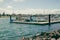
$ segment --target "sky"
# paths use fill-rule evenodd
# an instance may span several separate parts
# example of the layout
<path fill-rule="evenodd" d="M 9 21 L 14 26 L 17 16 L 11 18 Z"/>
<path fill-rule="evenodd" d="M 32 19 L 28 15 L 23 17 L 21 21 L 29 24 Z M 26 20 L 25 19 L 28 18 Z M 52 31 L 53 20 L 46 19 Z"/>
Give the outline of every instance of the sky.
<path fill-rule="evenodd" d="M 42 14 L 46 13 L 44 14 L 55 13 L 60 13 L 60 0 L 0 0 L 0 13 L 4 13 L 3 12 L 10 14 L 14 13 L 17 14 Z"/>

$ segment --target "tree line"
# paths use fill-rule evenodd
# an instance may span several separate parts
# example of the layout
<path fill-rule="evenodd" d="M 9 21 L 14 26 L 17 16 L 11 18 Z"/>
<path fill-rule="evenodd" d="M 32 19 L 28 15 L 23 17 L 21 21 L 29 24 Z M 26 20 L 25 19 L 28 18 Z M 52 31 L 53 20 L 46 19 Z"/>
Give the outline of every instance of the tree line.
<path fill-rule="evenodd" d="M 6 14 L 4 11 L 1 15 L 0 13 L 0 17 L 3 16 L 11 16 L 9 15 L 13 16 L 16 16 L 16 14 Z"/>

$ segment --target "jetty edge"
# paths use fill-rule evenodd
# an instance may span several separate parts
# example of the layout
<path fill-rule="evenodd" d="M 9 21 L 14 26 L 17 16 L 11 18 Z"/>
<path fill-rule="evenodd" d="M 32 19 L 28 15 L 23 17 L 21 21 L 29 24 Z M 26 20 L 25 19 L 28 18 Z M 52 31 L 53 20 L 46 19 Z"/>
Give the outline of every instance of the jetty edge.
<path fill-rule="evenodd" d="M 51 24 L 53 24 L 60 23 L 60 21 L 58 21 L 50 22 L 51 23 L 50 24 L 49 23 L 49 22 L 26 22 L 16 21 L 12 21 L 11 23 L 23 24 L 31 24 L 42 25 L 47 25 L 48 24 L 50 25 Z"/>

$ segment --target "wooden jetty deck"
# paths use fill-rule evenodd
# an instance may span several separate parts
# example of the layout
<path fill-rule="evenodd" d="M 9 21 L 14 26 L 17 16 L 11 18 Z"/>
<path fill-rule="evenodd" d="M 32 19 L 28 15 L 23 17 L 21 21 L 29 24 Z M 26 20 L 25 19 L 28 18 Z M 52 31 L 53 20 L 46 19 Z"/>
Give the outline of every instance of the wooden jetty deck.
<path fill-rule="evenodd" d="M 48 24 L 48 22 L 26 22 L 18 21 L 14 21 L 11 23 L 15 23 L 26 24 Z"/>
<path fill-rule="evenodd" d="M 24 24 L 32 24 L 43 25 L 49 24 L 49 22 L 30 22 L 18 21 L 14 21 L 11 23 L 15 23 Z M 50 24 L 59 23 L 60 23 L 60 20 L 56 21 L 50 21 Z"/>
<path fill-rule="evenodd" d="M 25 24 L 32 24 L 43 25 L 49 24 L 50 25 L 51 24 L 60 23 L 60 18 L 59 20 L 55 20 L 51 21 L 51 15 L 49 13 L 48 17 L 48 21 L 44 22 L 38 22 L 34 21 L 36 22 L 32 21 L 28 21 L 30 22 L 25 21 L 21 21 L 15 20 L 15 21 L 11 19 L 11 15 L 10 18 L 10 22 L 13 23 Z"/>

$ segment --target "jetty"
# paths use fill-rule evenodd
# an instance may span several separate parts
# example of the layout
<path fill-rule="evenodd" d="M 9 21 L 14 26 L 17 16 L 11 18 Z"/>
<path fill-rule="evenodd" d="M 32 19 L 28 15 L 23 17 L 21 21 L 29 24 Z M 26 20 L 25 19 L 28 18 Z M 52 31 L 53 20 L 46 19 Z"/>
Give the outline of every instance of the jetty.
<path fill-rule="evenodd" d="M 56 23 L 60 23 L 60 19 L 58 18 L 55 19 L 54 17 L 57 17 L 55 16 L 51 18 L 51 14 L 50 14 L 47 16 L 48 17 L 42 20 L 40 19 L 41 20 L 36 19 L 38 20 L 33 20 L 33 17 L 35 16 L 27 16 L 31 18 L 25 19 L 25 17 L 23 17 L 23 20 L 20 14 L 18 17 L 19 18 L 15 18 L 19 20 L 13 20 L 11 16 L 10 17 L 10 23 L 14 23 L 25 24 L 32 24 L 43 25 L 50 24 L 48 25 Z"/>
<path fill-rule="evenodd" d="M 32 24 L 41 25 L 45 25 L 50 23 L 48 22 L 26 22 L 18 21 L 14 21 L 11 23 L 15 23 L 24 24 Z M 50 24 L 60 23 L 60 19 L 59 21 L 51 21 Z"/>

